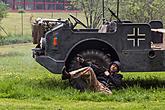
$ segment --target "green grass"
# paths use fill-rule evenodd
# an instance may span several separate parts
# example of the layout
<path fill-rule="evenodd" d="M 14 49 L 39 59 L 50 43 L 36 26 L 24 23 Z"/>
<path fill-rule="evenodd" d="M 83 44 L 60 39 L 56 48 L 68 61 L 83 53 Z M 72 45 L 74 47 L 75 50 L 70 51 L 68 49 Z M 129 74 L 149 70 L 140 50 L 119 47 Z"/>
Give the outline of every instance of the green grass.
<path fill-rule="evenodd" d="M 29 109 L 38 109 L 55 110 L 124 110 L 122 109 L 129 110 L 145 110 L 143 109 L 150 110 L 164 110 L 163 105 L 164 107 L 164 102 L 158 102 L 154 101 L 149 103 L 147 102 L 143 104 L 142 103 L 134 102 L 127 102 L 123 103 L 119 102 L 100 102 L 82 101 L 65 101 L 59 100 L 53 101 L 49 101 L 31 100 L 25 100 L 7 99 L 2 99 L 4 100 L 0 100 L 0 109 L 4 110 L 9 109 L 15 110 L 22 109 L 20 110 Z"/>
<path fill-rule="evenodd" d="M 8 13 L 6 18 L 3 19 L 0 24 L 4 29 L 7 33 L 8 35 L 3 31 L 1 29 L 0 34 L 0 45 L 5 45 L 21 43 L 27 43 L 32 41 L 31 35 L 32 31 L 30 18 L 32 17 L 32 21 L 39 17 L 42 18 L 52 18 L 56 19 L 61 18 L 65 20 L 69 18 L 69 14 L 71 14 L 75 16 L 83 22 L 85 22 L 84 15 L 81 13 L 24 13 L 23 16 L 23 36 L 22 33 L 22 29 L 21 18 L 21 14 L 19 13 Z M 74 23 L 75 21 L 72 19 L 70 20 Z M 78 27 L 81 27 L 79 24 Z"/>
<path fill-rule="evenodd" d="M 69 14 L 71 14 L 75 16 L 81 20 L 81 21 L 85 22 L 84 17 L 85 16 L 81 13 L 55 13 L 51 14 L 53 13 L 24 13 L 23 26 L 23 31 L 24 35 L 31 35 L 32 31 L 31 33 L 31 24 L 30 19 L 32 15 L 32 21 L 34 21 L 34 19 L 39 17 L 42 18 L 50 18 L 59 19 L 57 18 L 67 19 L 69 18 Z M 1 23 L 2 26 L 7 32 L 9 34 L 21 35 L 22 33 L 21 15 L 20 13 L 8 13 L 6 18 L 3 19 Z M 3 32 L 0 32 L 1 35 L 7 35 Z"/>
<path fill-rule="evenodd" d="M 32 37 L 29 35 L 23 35 L 25 36 L 17 35 L 10 35 L 6 36 L 0 36 L 0 45 L 8 45 L 13 44 L 26 43 L 32 42 Z"/>
<path fill-rule="evenodd" d="M 153 73 L 155 72 L 129 73 L 122 73 L 124 76 L 124 88 L 119 90 L 113 90 L 113 95 L 109 96 L 99 93 L 95 93 L 88 91 L 83 93 L 74 89 L 69 85 L 68 81 L 62 81 L 60 75 L 56 75 L 52 74 L 42 67 L 32 59 L 31 49 L 35 46 L 31 44 L 18 44 L 16 45 L 0 46 L 0 109 L 4 110 L 8 109 L 12 110 L 23 109 L 59 109 L 57 110 L 64 109 L 75 109 L 82 110 L 87 109 L 100 110 L 104 109 L 105 110 L 149 110 L 163 110 L 165 106 L 165 87 L 164 89 L 165 83 L 165 73 L 163 72 Z"/>

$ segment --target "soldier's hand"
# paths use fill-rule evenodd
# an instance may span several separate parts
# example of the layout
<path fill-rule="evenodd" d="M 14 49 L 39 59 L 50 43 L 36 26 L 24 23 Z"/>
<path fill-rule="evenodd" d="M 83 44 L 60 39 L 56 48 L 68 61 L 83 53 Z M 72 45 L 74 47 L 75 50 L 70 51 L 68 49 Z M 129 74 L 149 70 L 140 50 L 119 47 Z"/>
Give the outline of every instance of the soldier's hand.
<path fill-rule="evenodd" d="M 76 58 L 76 59 L 79 63 L 83 63 L 84 61 L 84 60 L 81 55 L 78 54 Z"/>

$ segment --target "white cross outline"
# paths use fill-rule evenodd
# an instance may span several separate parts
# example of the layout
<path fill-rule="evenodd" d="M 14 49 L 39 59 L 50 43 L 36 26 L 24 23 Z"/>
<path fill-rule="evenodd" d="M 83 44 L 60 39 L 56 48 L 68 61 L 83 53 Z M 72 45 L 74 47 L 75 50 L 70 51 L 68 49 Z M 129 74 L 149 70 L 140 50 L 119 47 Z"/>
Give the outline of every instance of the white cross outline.
<path fill-rule="evenodd" d="M 133 28 L 133 33 L 131 34 L 127 34 L 127 37 L 132 37 L 136 36 L 135 28 Z M 137 38 L 137 44 L 138 48 L 140 45 L 140 41 L 144 41 L 146 39 L 144 38 Z M 137 46 L 135 44 L 135 38 L 127 38 L 128 41 L 133 41 L 133 47 Z M 145 38 L 145 34 L 141 34 L 140 31 L 139 27 L 138 29 L 137 27 L 137 32 L 138 36 L 144 36 Z"/>

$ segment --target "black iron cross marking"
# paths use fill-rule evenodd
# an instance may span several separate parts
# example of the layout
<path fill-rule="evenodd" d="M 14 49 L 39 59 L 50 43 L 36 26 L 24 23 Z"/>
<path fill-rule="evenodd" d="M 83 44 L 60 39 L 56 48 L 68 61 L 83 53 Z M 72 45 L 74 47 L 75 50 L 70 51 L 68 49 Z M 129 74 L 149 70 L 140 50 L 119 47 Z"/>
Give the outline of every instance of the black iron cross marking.
<path fill-rule="evenodd" d="M 139 47 L 140 45 L 140 41 L 144 41 L 145 39 L 145 34 L 140 33 L 140 28 L 133 28 L 133 33 L 131 34 L 127 34 L 127 40 L 129 41 L 133 41 L 133 47 L 137 47 L 135 46 Z"/>

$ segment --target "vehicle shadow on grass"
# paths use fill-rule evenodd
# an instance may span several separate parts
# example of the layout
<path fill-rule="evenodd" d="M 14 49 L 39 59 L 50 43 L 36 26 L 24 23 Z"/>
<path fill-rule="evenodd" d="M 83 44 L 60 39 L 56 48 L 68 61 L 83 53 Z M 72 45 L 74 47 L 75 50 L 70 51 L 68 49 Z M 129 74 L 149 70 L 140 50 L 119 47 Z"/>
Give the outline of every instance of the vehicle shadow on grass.
<path fill-rule="evenodd" d="M 145 89 L 156 88 L 165 88 L 165 80 L 164 80 L 157 78 L 152 78 L 150 79 L 127 79 L 123 81 L 123 86 L 124 88 L 133 87 L 137 86 Z"/>
<path fill-rule="evenodd" d="M 123 84 L 122 87 L 127 88 L 131 87 L 135 87 L 137 86 L 145 89 L 156 88 L 165 88 L 165 80 L 155 77 L 153 78 L 142 79 L 138 78 L 136 79 L 132 78 L 123 80 Z M 71 85 L 69 81 L 67 80 L 65 80 L 65 81 L 58 78 L 45 78 L 43 79 L 30 81 L 31 85 L 33 85 L 35 87 L 43 88 L 54 89 L 52 90 L 57 89 L 64 90 L 71 87 Z"/>

